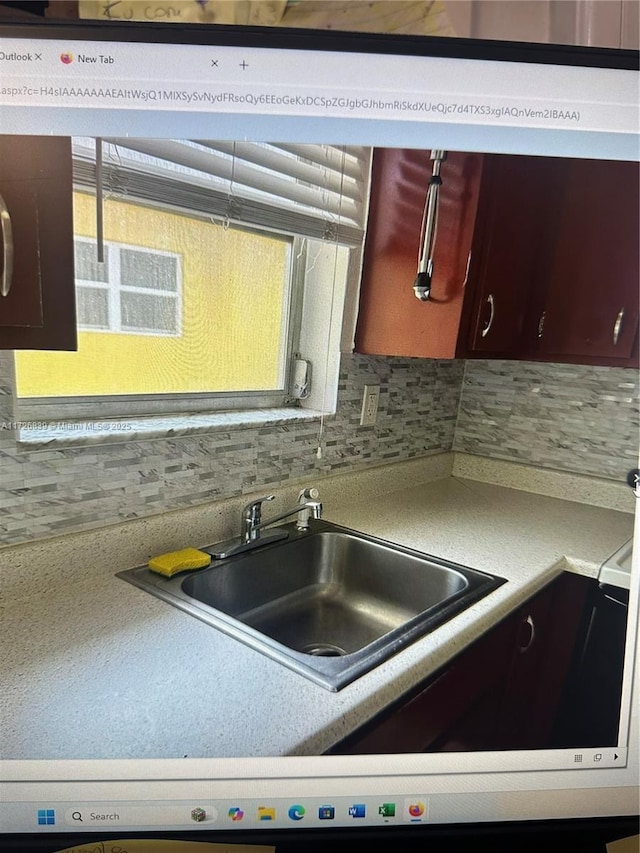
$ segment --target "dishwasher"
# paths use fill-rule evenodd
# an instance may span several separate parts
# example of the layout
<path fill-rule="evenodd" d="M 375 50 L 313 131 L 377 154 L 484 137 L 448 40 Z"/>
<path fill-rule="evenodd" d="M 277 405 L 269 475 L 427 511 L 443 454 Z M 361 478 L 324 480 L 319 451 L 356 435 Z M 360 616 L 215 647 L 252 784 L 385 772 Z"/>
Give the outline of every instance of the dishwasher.
<path fill-rule="evenodd" d="M 630 539 L 603 563 L 588 598 L 558 720 L 553 738 L 554 746 L 581 747 L 617 746 L 618 740 L 628 610 L 632 545 Z"/>

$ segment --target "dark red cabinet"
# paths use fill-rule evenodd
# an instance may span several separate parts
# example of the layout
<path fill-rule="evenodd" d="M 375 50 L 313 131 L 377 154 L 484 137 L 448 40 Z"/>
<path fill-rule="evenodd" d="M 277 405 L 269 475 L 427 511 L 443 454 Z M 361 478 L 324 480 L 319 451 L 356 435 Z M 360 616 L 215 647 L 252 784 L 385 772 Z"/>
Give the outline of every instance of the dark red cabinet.
<path fill-rule="evenodd" d="M 552 246 L 547 260 L 548 273 L 541 278 L 539 285 L 544 297 L 539 313 L 537 355 L 560 360 L 567 357 L 588 360 L 601 359 L 623 364 L 632 359 L 637 342 L 639 307 L 640 269 L 639 167 L 637 163 L 587 160 L 571 160 L 564 163 Z"/>
<path fill-rule="evenodd" d="M 473 243 L 465 324 L 460 332 L 459 353 L 470 355 L 512 357 L 521 350 L 527 330 L 527 319 L 542 257 L 550 236 L 548 210 L 552 209 L 558 181 L 558 163 L 548 158 L 501 155 L 486 155 Z"/>
<path fill-rule="evenodd" d="M 374 152 L 370 213 L 363 267 L 356 351 L 368 354 L 445 358 L 486 357 L 626 366 L 637 366 L 640 263 L 638 243 L 640 206 L 637 163 L 508 155 L 449 153 L 442 169 L 441 207 L 437 227 L 432 300 L 421 304 L 413 294 L 426 190 L 431 172 L 430 151 L 383 149 Z"/>
<path fill-rule="evenodd" d="M 442 185 L 440 191 L 431 300 L 420 302 L 412 292 L 417 271 L 424 208 L 432 166 L 430 151 L 407 149 L 375 149 L 373 157 L 371 196 L 364 257 L 358 325 L 356 335 L 356 351 L 360 353 L 439 358 L 453 358 L 456 353 L 482 167 L 482 155 L 449 152 L 441 168 Z"/>
<path fill-rule="evenodd" d="M 0 242 L 0 275 L 4 275 L 6 296 L 0 295 L 0 349 L 45 349 L 76 350 L 76 338 L 73 239 L 72 180 L 71 142 L 68 137 L 0 136 L 0 190 L 3 226 Z"/>
<path fill-rule="evenodd" d="M 595 581 L 570 573 L 563 573 L 515 611 L 489 630 L 442 669 L 408 694 L 403 696 L 366 724 L 329 750 L 329 754 L 368 754 L 550 748 L 554 724 L 561 707 L 563 691 L 580 637 L 580 626 L 590 590 Z"/>
<path fill-rule="evenodd" d="M 563 573 L 517 611 L 515 640 L 513 644 L 498 716 L 499 731 L 498 748 L 534 749 L 549 746 L 555 721 L 561 705 L 563 689 L 569 674 L 573 656 L 579 641 L 581 621 L 591 588 L 595 581 L 570 573 Z"/>

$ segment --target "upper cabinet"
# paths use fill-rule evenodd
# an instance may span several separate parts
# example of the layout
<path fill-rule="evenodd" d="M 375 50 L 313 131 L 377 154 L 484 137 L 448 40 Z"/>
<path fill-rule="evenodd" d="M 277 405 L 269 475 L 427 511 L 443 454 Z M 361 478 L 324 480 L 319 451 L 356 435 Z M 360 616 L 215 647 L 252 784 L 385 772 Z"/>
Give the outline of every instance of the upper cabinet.
<path fill-rule="evenodd" d="M 356 350 L 361 353 L 446 358 L 455 357 L 469 263 L 482 166 L 482 154 L 448 153 L 442 166 L 433 250 L 433 270 L 431 298 L 426 302 L 418 301 L 412 288 L 417 274 L 427 190 L 433 167 L 430 152 L 410 149 L 376 149 L 373 156 L 371 193 L 356 343 Z"/>
<path fill-rule="evenodd" d="M 74 275 L 71 143 L 70 138 L 55 137 L 15 136 L 0 136 L 0 349 L 40 349 L 73 350 L 77 349 L 76 338 Z"/>
<path fill-rule="evenodd" d="M 626 366 L 637 365 L 638 332 L 639 224 L 638 164 L 630 163 L 504 155 L 449 154 L 443 165 L 434 252 L 432 299 L 422 303 L 413 295 L 423 224 L 423 213 L 431 169 L 430 152 L 386 150 L 375 152 L 372 197 L 364 261 L 356 350 L 361 353 L 445 358 L 460 357 L 489 357 Z"/>
<path fill-rule="evenodd" d="M 548 270 L 539 280 L 541 304 L 537 303 L 537 352 L 541 357 L 605 363 L 630 360 L 637 345 L 640 276 L 639 271 L 640 246 L 639 195 L 639 172 L 638 163 L 585 160 L 570 160 L 563 165 L 553 241 L 547 258 Z"/>
<path fill-rule="evenodd" d="M 513 357 L 519 350 L 528 332 L 527 321 L 536 284 L 543 247 L 549 243 L 552 228 L 548 212 L 555 209 L 554 199 L 558 185 L 557 162 L 539 157 L 515 157 L 504 155 L 486 155 L 475 226 L 464 319 L 460 330 L 458 354 L 486 356 Z"/>

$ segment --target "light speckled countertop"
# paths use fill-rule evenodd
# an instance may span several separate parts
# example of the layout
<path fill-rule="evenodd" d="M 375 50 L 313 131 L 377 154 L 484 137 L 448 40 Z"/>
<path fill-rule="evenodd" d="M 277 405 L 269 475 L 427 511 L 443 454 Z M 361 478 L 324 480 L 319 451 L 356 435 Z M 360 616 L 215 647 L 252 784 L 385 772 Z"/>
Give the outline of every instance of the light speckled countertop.
<path fill-rule="evenodd" d="M 3 685 L 0 694 L 0 753 L 4 759 L 60 759 L 224 757 L 320 754 L 407 690 L 416 685 L 565 568 L 595 577 L 602 562 L 632 535 L 633 514 L 445 475 L 444 461 L 434 461 L 435 479 L 423 475 L 419 484 L 401 488 L 398 476 L 375 488 L 375 474 L 355 487 L 319 481 L 326 519 L 508 579 L 508 583 L 335 694 L 187 614 L 114 576 L 116 572 L 136 564 L 125 562 L 114 540 L 113 557 L 90 553 L 91 534 L 43 546 L 51 550 L 49 564 L 33 547 L 0 550 L 5 598 L 2 616 Z M 133 530 L 122 525 L 112 531 L 124 547 Z M 192 539 L 174 544 L 204 546 L 210 542 Z M 94 552 L 106 540 L 103 533 L 94 535 Z"/>

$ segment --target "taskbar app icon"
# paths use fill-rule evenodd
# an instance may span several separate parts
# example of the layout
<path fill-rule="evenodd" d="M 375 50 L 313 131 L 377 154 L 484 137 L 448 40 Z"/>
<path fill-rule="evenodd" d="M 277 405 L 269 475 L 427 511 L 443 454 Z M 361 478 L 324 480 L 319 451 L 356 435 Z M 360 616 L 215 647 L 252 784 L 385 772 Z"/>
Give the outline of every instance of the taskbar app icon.
<path fill-rule="evenodd" d="M 378 815 L 386 820 L 396 817 L 396 803 L 384 803 L 378 806 Z"/>
<path fill-rule="evenodd" d="M 405 798 L 405 817 L 414 823 L 426 821 L 428 817 L 427 802 L 426 798 L 422 797 L 417 797 L 415 798 Z"/>
<path fill-rule="evenodd" d="M 288 816 L 291 820 L 298 821 L 303 819 L 305 815 L 306 811 L 304 807 L 300 804 L 296 804 L 289 807 L 288 812 Z"/>
<path fill-rule="evenodd" d="M 231 820 L 235 822 L 239 822 L 243 820 L 244 816 L 244 811 L 239 807 L 235 806 L 228 809 L 228 816 Z"/>
<path fill-rule="evenodd" d="M 269 806 L 258 806 L 257 813 L 258 820 L 262 822 L 273 821 L 276 819 L 276 808 Z"/>
<path fill-rule="evenodd" d="M 318 810 L 318 816 L 319 820 L 335 820 L 335 807 L 331 805 L 321 805 Z"/>

